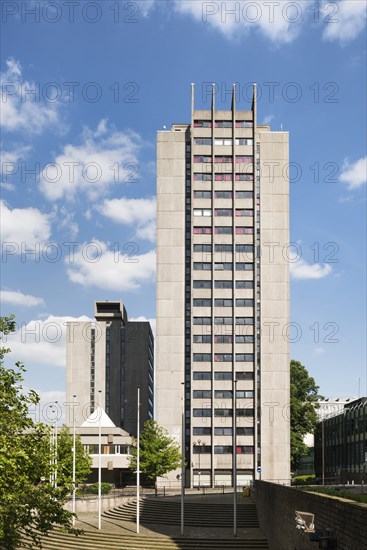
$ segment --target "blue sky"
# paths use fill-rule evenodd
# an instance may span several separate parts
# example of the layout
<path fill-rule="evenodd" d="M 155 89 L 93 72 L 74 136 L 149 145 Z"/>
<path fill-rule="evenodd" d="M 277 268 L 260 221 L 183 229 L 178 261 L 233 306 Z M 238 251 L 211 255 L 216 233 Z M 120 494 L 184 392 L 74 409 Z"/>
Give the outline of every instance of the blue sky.
<path fill-rule="evenodd" d="M 11 341 L 15 358 L 24 360 L 28 369 L 25 383 L 40 392 L 44 400 L 62 399 L 65 386 L 65 361 L 64 324 L 67 320 L 93 316 L 93 304 L 96 299 L 123 300 L 131 318 L 155 319 L 155 132 L 175 122 L 190 122 L 190 82 L 196 82 L 196 106 L 209 107 L 204 93 L 209 82 L 217 83 L 217 108 L 230 106 L 225 92 L 236 81 L 242 97 L 241 108 L 248 108 L 249 85 L 257 81 L 260 91 L 258 120 L 290 132 L 291 182 L 291 242 L 297 242 L 303 257 L 292 264 L 291 300 L 292 334 L 292 357 L 301 361 L 316 379 L 324 396 L 357 396 L 360 377 L 362 394 L 366 385 L 365 349 L 366 123 L 366 4 L 361 0 L 330 2 L 202 2 L 198 1 L 76 2 L 73 8 L 62 2 L 2 2 L 2 152 L 2 315 L 13 312 L 23 328 Z"/>

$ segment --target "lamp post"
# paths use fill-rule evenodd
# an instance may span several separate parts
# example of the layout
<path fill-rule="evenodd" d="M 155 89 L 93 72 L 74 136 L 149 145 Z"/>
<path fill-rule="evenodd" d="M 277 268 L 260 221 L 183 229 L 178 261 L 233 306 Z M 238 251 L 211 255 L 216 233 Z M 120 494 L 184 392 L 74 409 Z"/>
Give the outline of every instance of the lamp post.
<path fill-rule="evenodd" d="M 98 443 L 98 529 L 101 530 L 101 450 L 102 452 L 101 445 L 101 418 L 102 414 L 101 399 L 101 390 L 98 390 L 99 396 L 99 420 Z"/>
<path fill-rule="evenodd" d="M 73 395 L 73 446 L 72 450 L 73 454 L 73 458 L 72 481 L 73 485 L 72 506 L 72 510 L 73 516 L 72 521 L 72 525 L 75 526 L 75 522 L 76 500 L 76 429 L 75 406 L 75 401 L 76 395 Z"/>
<path fill-rule="evenodd" d="M 140 386 L 137 389 L 137 493 L 136 516 L 136 531 L 139 535 L 140 527 L 140 501 L 139 503 L 140 497 Z"/>

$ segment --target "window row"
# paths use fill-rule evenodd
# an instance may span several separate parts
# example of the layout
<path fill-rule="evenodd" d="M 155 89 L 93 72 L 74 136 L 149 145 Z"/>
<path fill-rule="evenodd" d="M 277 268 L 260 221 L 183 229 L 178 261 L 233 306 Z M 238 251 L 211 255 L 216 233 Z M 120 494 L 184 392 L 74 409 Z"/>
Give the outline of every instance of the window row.
<path fill-rule="evenodd" d="M 217 226 L 213 229 L 215 234 L 228 235 L 233 235 L 233 226 Z M 254 233 L 254 228 L 250 226 L 237 226 L 235 229 L 235 234 L 240 235 L 249 235 Z M 193 234 L 212 234 L 212 226 L 193 226 Z"/>
<path fill-rule="evenodd" d="M 197 445 L 193 444 L 193 454 L 211 454 L 212 449 L 211 445 Z M 214 454 L 233 454 L 233 447 L 230 445 L 222 446 L 214 445 Z M 236 454 L 254 454 L 254 446 L 244 446 L 236 445 Z"/>
<path fill-rule="evenodd" d="M 233 343 L 233 335 L 214 335 L 214 343 Z M 254 343 L 254 335 L 235 335 L 235 343 Z M 210 335 L 193 335 L 193 343 L 211 343 L 212 336 Z"/>
<path fill-rule="evenodd" d="M 214 264 L 212 262 L 193 262 L 193 269 L 200 271 L 205 270 L 210 271 L 213 265 L 215 270 L 226 270 L 230 271 L 233 270 L 233 262 L 214 262 Z M 251 262 L 236 262 L 235 267 L 236 271 L 254 271 L 254 264 Z"/>
<path fill-rule="evenodd" d="M 214 397 L 216 398 L 225 399 L 229 399 L 233 397 L 233 392 L 230 390 L 214 390 Z M 211 397 L 211 390 L 193 390 L 193 398 L 210 399 Z M 250 390 L 247 391 L 243 390 L 236 390 L 236 398 L 254 398 L 254 391 Z"/>
<path fill-rule="evenodd" d="M 251 244 L 236 244 L 235 249 L 236 252 L 242 253 L 246 252 L 247 253 L 254 253 L 254 246 Z M 208 243 L 206 244 L 193 244 L 193 252 L 212 252 L 212 245 Z M 214 244 L 214 252 L 226 252 L 231 253 L 233 249 L 232 244 Z"/>
<path fill-rule="evenodd" d="M 214 173 L 214 181 L 225 181 L 232 182 L 233 178 L 233 173 Z M 212 181 L 213 177 L 211 173 L 202 173 L 196 172 L 198 173 L 194 173 L 194 181 Z M 253 181 L 253 174 L 243 173 L 235 173 L 235 181 Z"/>
<path fill-rule="evenodd" d="M 203 371 L 193 371 L 193 380 L 207 380 L 212 381 L 212 373 Z M 233 376 L 233 372 L 217 371 L 214 374 L 214 380 L 232 380 Z M 249 371 L 247 372 L 236 372 L 236 380 L 254 380 L 254 372 Z"/>
<path fill-rule="evenodd" d="M 215 198 L 222 199 L 232 199 L 233 195 L 232 191 L 223 190 L 221 191 L 215 191 L 214 194 Z M 194 198 L 212 199 L 212 192 L 203 190 L 194 190 Z M 235 194 L 236 198 L 241 199 L 253 199 L 253 191 L 236 191 Z"/>
<path fill-rule="evenodd" d="M 235 162 L 237 164 L 253 164 L 253 155 L 235 155 L 235 157 L 232 155 L 214 155 L 214 163 L 222 163 L 227 164 Z M 212 163 L 212 156 L 208 155 L 194 155 L 193 160 L 194 163 Z"/>
<path fill-rule="evenodd" d="M 193 288 L 197 289 L 201 289 L 203 288 L 208 289 L 212 289 L 212 280 L 193 280 Z M 233 289 L 233 280 L 216 280 L 214 283 L 214 288 L 225 289 Z M 254 289 L 254 281 L 250 281 L 236 280 L 235 283 L 235 288 L 240 289 Z"/>
<path fill-rule="evenodd" d="M 195 119 L 194 122 L 194 128 L 212 128 L 212 120 L 205 120 Z M 216 120 L 214 123 L 214 127 L 219 128 L 232 128 L 233 124 L 233 120 Z M 235 120 L 235 128 L 253 128 L 253 121 L 239 120 Z"/>
<path fill-rule="evenodd" d="M 193 307 L 211 307 L 212 303 L 211 298 L 193 298 Z M 214 301 L 214 306 L 219 307 L 233 307 L 233 299 L 228 299 L 216 298 Z M 236 299 L 234 304 L 238 307 L 253 307 L 254 303 L 254 299 Z"/>
<path fill-rule="evenodd" d="M 210 362 L 212 359 L 212 353 L 193 353 L 193 362 Z M 254 362 L 254 354 L 242 354 L 238 353 L 240 354 L 235 354 L 235 362 Z M 233 362 L 233 354 L 214 354 L 214 362 Z"/>
<path fill-rule="evenodd" d="M 214 435 L 221 436 L 231 436 L 233 432 L 232 431 L 232 427 L 214 427 Z M 193 435 L 197 436 L 202 435 L 211 435 L 212 431 L 211 427 L 193 427 Z M 243 435 L 254 436 L 254 427 L 237 427 L 236 430 L 237 435 Z"/>
<path fill-rule="evenodd" d="M 214 417 L 233 417 L 233 408 L 214 408 Z M 209 408 L 193 408 L 193 417 L 212 417 L 212 409 L 208 407 Z M 240 408 L 235 410 L 238 417 L 254 417 L 254 408 Z"/>
<path fill-rule="evenodd" d="M 212 325 L 212 317 L 193 317 L 193 325 Z M 233 325 L 233 317 L 214 317 L 214 325 Z M 254 325 L 254 317 L 235 317 L 235 325 Z"/>

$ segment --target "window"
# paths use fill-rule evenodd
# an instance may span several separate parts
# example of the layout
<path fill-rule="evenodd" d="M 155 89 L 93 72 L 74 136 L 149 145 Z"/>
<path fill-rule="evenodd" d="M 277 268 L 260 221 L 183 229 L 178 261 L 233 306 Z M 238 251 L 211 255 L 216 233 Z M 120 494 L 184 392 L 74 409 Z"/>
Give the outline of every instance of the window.
<path fill-rule="evenodd" d="M 207 155 L 194 155 L 194 163 L 211 163 L 212 161 L 212 157 Z"/>
<path fill-rule="evenodd" d="M 233 162 L 233 158 L 232 155 L 216 155 L 214 159 L 215 161 L 215 163 L 231 163 Z M 208 161 L 203 161 L 206 162 Z"/>
<path fill-rule="evenodd" d="M 196 325 L 211 325 L 212 321 L 212 318 L 210 317 L 194 317 L 193 320 L 193 324 Z"/>
<path fill-rule="evenodd" d="M 236 354 L 236 362 L 253 362 L 254 360 L 254 354 Z"/>
<path fill-rule="evenodd" d="M 223 289 L 221 288 L 231 289 L 233 288 L 233 284 L 232 280 L 224 281 L 226 280 L 219 280 L 215 281 L 215 288 L 218 288 Z"/>
<path fill-rule="evenodd" d="M 232 199 L 232 191 L 215 191 L 215 198 L 228 199 Z"/>
<path fill-rule="evenodd" d="M 215 176 L 215 181 L 227 181 L 231 182 L 232 180 L 232 174 L 224 173 L 216 173 Z"/>
<path fill-rule="evenodd" d="M 216 408 L 214 412 L 214 415 L 218 417 L 231 417 L 233 413 L 233 410 L 231 409 L 220 409 Z"/>
<path fill-rule="evenodd" d="M 253 289 L 254 287 L 254 282 L 252 281 L 247 281 L 239 280 L 237 281 L 236 282 L 236 288 L 239 289 Z"/>
<path fill-rule="evenodd" d="M 219 325 L 232 325 L 233 321 L 232 317 L 215 317 L 214 320 L 214 324 Z"/>
<path fill-rule="evenodd" d="M 237 390 L 236 395 L 237 398 L 253 398 L 254 396 L 254 391 L 249 391 Z"/>
<path fill-rule="evenodd" d="M 252 446 L 236 446 L 236 454 L 254 454 L 254 447 Z"/>
<path fill-rule="evenodd" d="M 235 140 L 235 144 L 243 146 L 243 145 L 252 146 L 253 144 L 253 139 L 247 138 L 238 138 Z"/>
<path fill-rule="evenodd" d="M 232 453 L 232 446 L 220 446 L 216 445 L 215 447 L 214 445 L 214 453 L 217 454 L 228 454 Z"/>
<path fill-rule="evenodd" d="M 233 229 L 231 226 L 218 226 L 214 228 L 215 234 L 223 234 L 232 235 Z"/>
<path fill-rule="evenodd" d="M 211 191 L 198 190 L 194 190 L 194 198 L 204 198 L 211 199 L 212 195 Z"/>
<path fill-rule="evenodd" d="M 232 343 L 233 341 L 233 336 L 231 335 L 215 335 L 214 338 L 214 342 L 217 343 Z"/>
<path fill-rule="evenodd" d="M 210 380 L 212 379 L 211 372 L 207 372 L 195 371 L 193 373 L 193 380 Z"/>
<path fill-rule="evenodd" d="M 241 199 L 253 199 L 254 193 L 253 195 L 253 191 L 236 191 L 236 198 Z"/>
<path fill-rule="evenodd" d="M 212 143 L 212 139 L 210 138 L 205 138 L 199 137 L 201 138 L 194 138 L 194 144 L 197 145 L 211 145 Z"/>
<path fill-rule="evenodd" d="M 235 176 L 235 181 L 253 181 L 253 174 L 251 174 L 237 173 Z"/>
<path fill-rule="evenodd" d="M 236 211 L 235 213 L 236 217 L 253 217 L 254 213 L 253 209 L 236 209 Z"/>
<path fill-rule="evenodd" d="M 197 436 L 200 435 L 211 435 L 211 428 L 209 427 L 193 427 L 193 435 Z"/>
<path fill-rule="evenodd" d="M 207 173 L 194 173 L 194 181 L 211 181 L 212 179 L 212 175 Z"/>
<path fill-rule="evenodd" d="M 227 252 L 231 253 L 232 251 L 232 245 L 230 244 L 216 244 L 215 247 L 215 252 Z"/>
<path fill-rule="evenodd" d="M 215 354 L 214 357 L 214 361 L 217 362 L 232 362 L 233 358 L 232 354 Z"/>
<path fill-rule="evenodd" d="M 211 128 L 212 126 L 212 122 L 209 120 L 194 120 L 194 128 Z"/>
<path fill-rule="evenodd" d="M 254 305 L 254 300 L 252 299 L 236 299 L 236 306 L 239 307 L 253 307 Z"/>
<path fill-rule="evenodd" d="M 254 372 L 237 372 L 236 375 L 237 380 L 253 380 L 254 378 Z"/>
<path fill-rule="evenodd" d="M 232 209 L 215 209 L 214 214 L 215 212 L 215 216 L 229 217 L 232 216 Z"/>
<path fill-rule="evenodd" d="M 193 283 L 193 288 L 198 289 L 203 289 L 201 288 L 210 289 L 212 288 L 212 282 L 208 280 L 209 281 L 204 281 L 194 280 Z"/>
<path fill-rule="evenodd" d="M 253 271 L 254 269 L 254 264 L 251 262 L 236 262 L 236 270 L 239 271 Z"/>
<path fill-rule="evenodd" d="M 193 356 L 193 361 L 198 362 L 210 362 L 212 358 L 212 355 L 207 353 L 194 353 Z"/>
<path fill-rule="evenodd" d="M 229 270 L 229 271 L 233 269 L 233 265 L 232 262 L 215 262 L 214 267 L 215 270 Z"/>
<path fill-rule="evenodd" d="M 215 138 L 215 145 L 222 146 L 226 145 L 230 145 L 230 147 L 233 143 L 232 139 L 230 138 Z"/>
<path fill-rule="evenodd" d="M 195 226 L 193 229 L 193 233 L 196 234 L 212 234 L 212 228 L 208 226 L 209 227 L 201 227 Z"/>
<path fill-rule="evenodd" d="M 215 398 L 222 399 L 231 399 L 233 396 L 233 392 L 230 390 L 215 390 Z"/>
<path fill-rule="evenodd" d="M 253 162 L 253 156 L 251 155 L 239 155 L 235 157 L 236 163 L 248 164 L 252 164 Z"/>
<path fill-rule="evenodd" d="M 215 127 L 218 128 L 232 128 L 232 121 L 230 120 L 216 120 L 215 123 Z"/>
<path fill-rule="evenodd" d="M 211 452 L 211 445 L 201 445 L 193 444 L 193 453 L 196 454 L 210 454 Z M 209 415 L 205 415 L 203 416 L 207 416 Z M 210 414 L 209 416 L 211 416 Z"/>
<path fill-rule="evenodd" d="M 211 398 L 211 390 L 194 390 L 193 393 L 193 398 L 196 399 L 198 398 L 209 399 Z"/>
<path fill-rule="evenodd" d="M 193 267 L 194 270 L 206 270 L 210 271 L 211 269 L 211 263 L 209 262 L 194 262 Z"/>
<path fill-rule="evenodd" d="M 254 336 L 252 335 L 236 335 L 235 339 L 236 343 L 254 343 Z"/>
<path fill-rule="evenodd" d="M 215 306 L 220 307 L 232 307 L 233 303 L 232 299 L 224 299 L 219 298 L 215 299 Z"/>
<path fill-rule="evenodd" d="M 254 323 L 254 318 L 252 317 L 236 317 L 236 325 L 253 325 Z"/>
<path fill-rule="evenodd" d="M 253 417 L 254 415 L 254 409 L 252 408 L 242 408 L 240 409 L 236 409 L 236 415 L 240 417 Z"/>
<path fill-rule="evenodd" d="M 218 436 L 231 436 L 232 434 L 232 428 L 230 427 L 215 427 L 214 430 L 214 434 Z M 238 427 L 237 429 L 237 434 L 238 432 Z"/>
<path fill-rule="evenodd" d="M 243 235 L 249 234 L 253 234 L 254 232 L 253 227 L 236 227 L 236 234 Z"/>
<path fill-rule="evenodd" d="M 211 299 L 209 298 L 195 298 L 193 301 L 193 306 L 196 307 L 211 307 Z"/>
<path fill-rule="evenodd" d="M 196 417 L 211 417 L 211 409 L 209 408 L 203 408 L 205 409 L 198 408 L 194 408 L 193 411 L 193 416 Z"/>
<path fill-rule="evenodd" d="M 224 372 L 218 371 L 214 373 L 214 379 L 217 380 L 232 380 L 232 372 Z"/>
<path fill-rule="evenodd" d="M 253 126 L 253 122 L 251 121 L 240 120 L 236 120 L 235 127 L 238 128 L 252 128 Z"/>
<path fill-rule="evenodd" d="M 211 335 L 194 335 L 193 338 L 193 343 L 211 343 Z"/>
<path fill-rule="evenodd" d="M 211 244 L 194 244 L 193 247 L 193 252 L 209 252 L 209 254 L 212 250 L 212 248 Z"/>
<path fill-rule="evenodd" d="M 254 428 L 252 427 L 237 427 L 236 431 L 237 433 L 237 435 L 244 435 L 253 436 L 254 434 Z"/>
<path fill-rule="evenodd" d="M 212 213 L 210 209 L 194 209 L 193 211 L 193 215 L 196 216 L 205 216 L 209 217 L 213 214 Z"/>
<path fill-rule="evenodd" d="M 241 253 L 253 253 L 254 251 L 254 246 L 251 244 L 237 244 L 236 247 L 236 252 Z"/>

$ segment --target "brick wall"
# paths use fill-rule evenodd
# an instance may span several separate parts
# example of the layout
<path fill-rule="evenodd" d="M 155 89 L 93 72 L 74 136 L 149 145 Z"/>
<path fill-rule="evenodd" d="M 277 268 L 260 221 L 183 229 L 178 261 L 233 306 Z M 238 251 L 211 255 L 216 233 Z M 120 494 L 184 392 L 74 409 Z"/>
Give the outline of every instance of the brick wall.
<path fill-rule="evenodd" d="M 256 481 L 250 494 L 256 503 L 261 529 L 268 539 L 270 550 L 318 550 L 318 543 L 309 541 L 308 534 L 302 534 L 296 529 L 295 516 L 295 510 L 315 513 L 315 528 L 330 528 L 337 541 L 337 550 L 367 550 L 367 505 L 351 502 L 304 491 L 294 488 L 261 481 Z"/>

